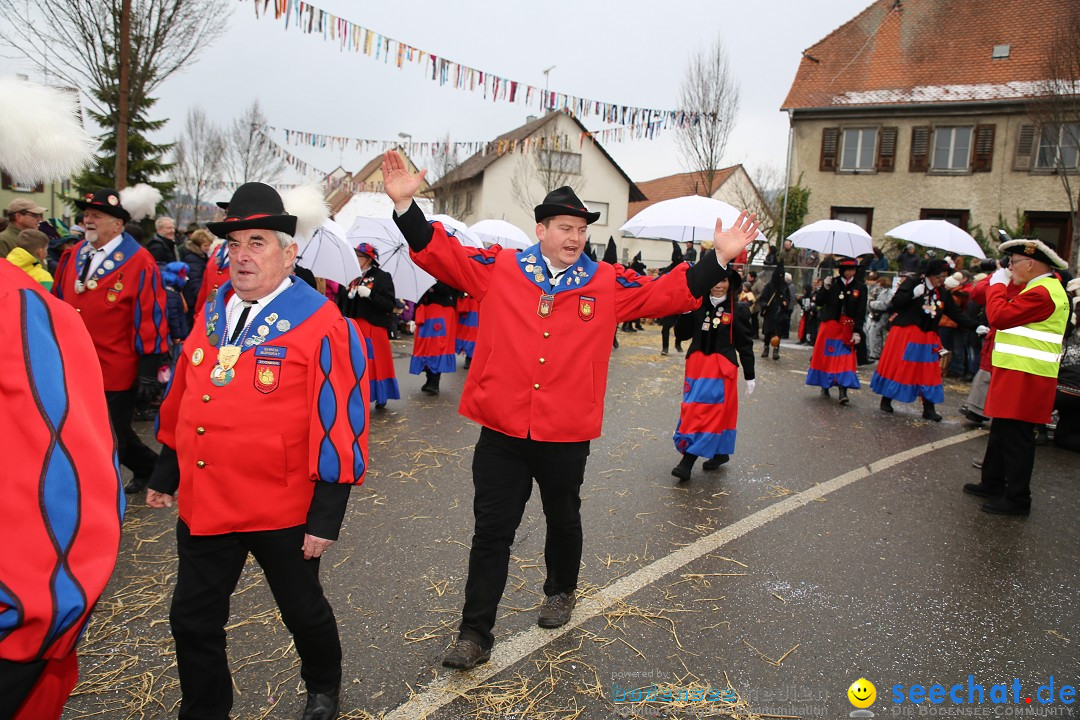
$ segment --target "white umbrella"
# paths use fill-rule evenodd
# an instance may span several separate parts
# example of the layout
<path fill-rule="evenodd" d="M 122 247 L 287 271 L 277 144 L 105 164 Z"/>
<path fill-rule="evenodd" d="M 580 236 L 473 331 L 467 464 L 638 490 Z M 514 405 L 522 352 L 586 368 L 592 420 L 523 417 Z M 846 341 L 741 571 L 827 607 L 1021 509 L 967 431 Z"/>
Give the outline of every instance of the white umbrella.
<path fill-rule="evenodd" d="M 347 240 L 344 228 L 332 220 L 326 220 L 312 235 L 310 239 L 298 238 L 298 253 L 296 261 L 297 265 L 309 269 L 315 276 L 330 279 L 343 285 L 347 285 L 362 274 L 360 266 L 355 254 L 353 245 Z"/>
<path fill-rule="evenodd" d="M 625 223 L 620 229 L 633 237 L 638 237 L 673 240 L 680 242 L 693 241 L 699 242 L 704 239 L 712 239 L 717 218 L 721 219 L 724 228 L 730 228 L 736 223 L 741 211 L 729 204 L 713 198 L 694 195 L 658 202 L 646 208 Z M 767 241 L 766 237 L 759 231 L 754 241 Z"/>
<path fill-rule="evenodd" d="M 796 231 L 787 237 L 797 247 L 814 250 L 824 254 L 833 254 L 853 258 L 873 252 L 872 238 L 864 229 L 854 223 L 838 220 L 819 220 Z"/>
<path fill-rule="evenodd" d="M 393 279 L 396 297 L 415 302 L 436 282 L 435 278 L 417 266 L 410 256 L 407 242 L 394 222 L 388 218 L 361 217 L 356 218 L 348 233 L 348 239 L 354 247 L 363 242 L 369 242 L 377 250 L 379 267 L 389 273 Z"/>
<path fill-rule="evenodd" d="M 905 223 L 887 232 L 887 236 L 907 241 L 925 247 L 929 247 L 976 258 L 985 259 L 985 253 L 972 236 L 957 226 L 944 220 L 918 220 Z"/>
<path fill-rule="evenodd" d="M 436 221 L 442 223 L 448 235 L 457 239 L 461 245 L 468 247 L 482 248 L 483 244 L 480 238 L 473 233 L 468 226 L 452 217 L 444 214 L 426 216 L 429 222 Z"/>
<path fill-rule="evenodd" d="M 474 234 L 478 236 L 484 244 L 488 246 L 496 244 L 508 249 L 525 249 L 536 243 L 530 240 L 529 236 L 519 228 L 506 221 L 497 219 L 486 219 L 473 224 L 470 228 Z"/>

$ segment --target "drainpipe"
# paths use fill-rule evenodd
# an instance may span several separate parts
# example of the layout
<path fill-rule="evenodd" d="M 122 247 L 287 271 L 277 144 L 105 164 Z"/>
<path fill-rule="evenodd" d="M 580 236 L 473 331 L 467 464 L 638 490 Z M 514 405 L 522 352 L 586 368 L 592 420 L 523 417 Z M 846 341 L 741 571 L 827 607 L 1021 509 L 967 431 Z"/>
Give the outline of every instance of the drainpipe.
<path fill-rule="evenodd" d="M 789 125 L 785 178 L 784 197 L 780 233 L 777 241 L 778 247 L 787 236 L 786 229 L 786 216 L 788 204 L 788 196 L 790 184 L 793 144 L 793 110 L 788 109 Z"/>

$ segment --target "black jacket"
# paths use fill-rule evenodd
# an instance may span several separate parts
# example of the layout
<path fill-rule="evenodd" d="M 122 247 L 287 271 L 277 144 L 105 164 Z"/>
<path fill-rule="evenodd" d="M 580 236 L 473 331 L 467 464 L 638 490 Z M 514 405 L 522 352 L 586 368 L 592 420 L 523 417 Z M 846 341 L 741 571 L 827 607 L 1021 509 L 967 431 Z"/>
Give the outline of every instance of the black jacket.
<path fill-rule="evenodd" d="M 171 241 L 155 233 L 145 246 L 158 264 L 166 264 L 170 262 L 175 262 L 178 258 L 175 244 Z"/>
<path fill-rule="evenodd" d="M 182 293 L 189 309 L 188 316 L 189 322 L 193 322 L 194 317 L 200 308 L 196 307 L 199 293 L 208 259 L 206 255 L 198 253 L 186 246 L 182 252 L 181 261 L 187 264 L 189 269 L 186 283 L 182 289 Z"/>
<path fill-rule="evenodd" d="M 742 365 L 744 378 L 752 381 L 755 376 L 755 363 L 749 311 L 737 304 L 733 317 L 731 311 L 732 298 L 730 294 L 724 304 L 714 308 L 709 297 L 704 298 L 698 308 L 680 316 L 675 326 L 676 339 L 680 342 L 690 341 L 687 356 L 696 352 L 707 354 L 721 354 L 736 366 Z M 725 316 L 729 322 L 724 322 Z"/>
<path fill-rule="evenodd" d="M 845 285 L 841 277 L 834 277 L 829 288 L 821 287 L 816 293 L 814 303 L 821 308 L 819 315 L 820 321 L 839 321 L 842 315 L 854 319 L 854 332 L 861 333 L 864 323 L 867 306 L 867 286 L 853 277 L 850 284 Z"/>
<path fill-rule="evenodd" d="M 915 326 L 924 331 L 937 331 L 942 314 L 946 315 L 963 328 L 974 329 L 978 324 L 964 313 L 954 300 L 951 294 L 942 287 L 927 290 L 920 298 L 913 295 L 915 288 L 924 283 L 925 279 L 923 275 L 915 275 L 904 280 L 894 294 L 891 305 L 895 313 L 891 326 Z"/>
<path fill-rule="evenodd" d="M 349 287 L 339 286 L 336 301 L 343 315 L 348 318 L 360 318 L 377 327 L 390 328 L 395 307 L 395 291 L 392 277 L 386 272 L 373 265 L 350 286 L 364 284 L 372 290 L 368 297 L 349 297 Z"/>
<path fill-rule="evenodd" d="M 452 307 L 456 304 L 456 300 L 461 294 L 461 292 L 446 284 L 438 280 L 433 287 L 428 289 L 419 300 L 418 305 L 439 305 Z"/>

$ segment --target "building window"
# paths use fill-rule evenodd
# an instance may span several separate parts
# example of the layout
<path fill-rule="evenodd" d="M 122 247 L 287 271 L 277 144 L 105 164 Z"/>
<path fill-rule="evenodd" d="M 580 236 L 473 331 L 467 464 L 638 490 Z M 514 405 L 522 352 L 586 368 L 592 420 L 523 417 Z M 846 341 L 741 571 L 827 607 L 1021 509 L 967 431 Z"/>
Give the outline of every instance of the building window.
<path fill-rule="evenodd" d="M 1047 124 L 1042 127 L 1036 159 L 1036 168 L 1043 169 L 1063 168 L 1069 170 L 1077 169 L 1078 158 L 1080 155 L 1078 139 L 1080 131 L 1080 125 L 1073 123 Z"/>
<path fill-rule="evenodd" d="M 608 225 L 608 203 L 593 201 L 585 201 L 585 204 L 589 211 L 594 212 L 599 212 L 600 216 L 595 225 Z"/>
<path fill-rule="evenodd" d="M 848 128 L 843 131 L 843 136 L 840 169 L 850 171 L 870 171 L 875 169 L 874 161 L 875 155 L 877 132 L 877 128 Z"/>
<path fill-rule="evenodd" d="M 473 202 L 474 192 L 470 191 L 466 193 L 465 202 L 465 207 L 464 211 L 466 215 L 473 211 Z"/>
<path fill-rule="evenodd" d="M 925 208 L 920 210 L 920 220 L 944 220 L 966 231 L 967 229 L 970 216 L 970 211 L 965 209 L 927 209 Z"/>
<path fill-rule="evenodd" d="M 868 233 L 872 233 L 872 226 L 873 208 L 845 207 L 837 207 L 835 206 L 831 208 L 831 218 L 833 219 L 851 222 L 862 228 Z"/>
<path fill-rule="evenodd" d="M 934 150 L 932 160 L 931 169 L 941 171 L 968 171 L 970 163 L 970 154 L 972 142 L 972 127 L 937 127 L 935 131 Z"/>
<path fill-rule="evenodd" d="M 5 190 L 11 190 L 16 192 L 37 193 L 44 193 L 44 183 L 30 184 L 17 182 L 6 172 L 0 176 L 0 187 Z"/>
<path fill-rule="evenodd" d="M 538 156 L 538 161 L 543 169 L 547 171 L 557 172 L 571 174 L 581 174 L 581 154 L 558 151 L 540 150 Z"/>
<path fill-rule="evenodd" d="M 456 193 L 453 197 L 450 214 L 456 218 L 459 212 L 461 206 L 461 202 L 462 198 L 460 193 Z"/>

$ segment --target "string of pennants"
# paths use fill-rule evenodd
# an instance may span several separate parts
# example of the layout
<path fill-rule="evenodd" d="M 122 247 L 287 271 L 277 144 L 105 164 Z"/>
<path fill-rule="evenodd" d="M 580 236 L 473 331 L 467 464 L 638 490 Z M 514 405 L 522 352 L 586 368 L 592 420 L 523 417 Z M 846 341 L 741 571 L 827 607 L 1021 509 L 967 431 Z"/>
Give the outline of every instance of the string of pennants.
<path fill-rule="evenodd" d="M 655 129 L 637 134 L 633 139 L 651 139 L 660 129 L 685 126 L 698 120 L 700 113 L 675 110 L 663 110 L 606 102 L 548 90 L 478 69 L 441 57 L 342 18 L 302 0 L 253 0 L 256 17 L 273 18 L 304 33 L 321 35 L 325 41 L 335 43 L 341 51 L 351 50 L 388 65 L 392 63 L 399 69 L 410 63 L 420 68 L 441 86 L 472 92 L 481 92 L 484 99 L 530 105 L 546 111 L 561 110 L 579 117 L 596 117 L 605 124 Z"/>

